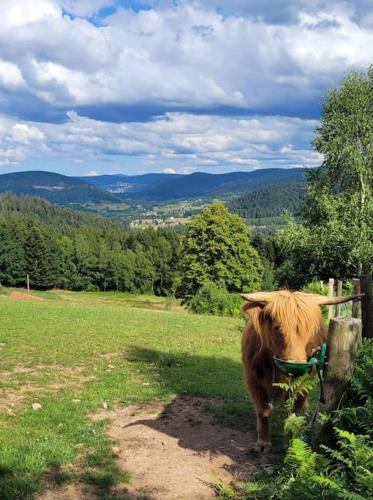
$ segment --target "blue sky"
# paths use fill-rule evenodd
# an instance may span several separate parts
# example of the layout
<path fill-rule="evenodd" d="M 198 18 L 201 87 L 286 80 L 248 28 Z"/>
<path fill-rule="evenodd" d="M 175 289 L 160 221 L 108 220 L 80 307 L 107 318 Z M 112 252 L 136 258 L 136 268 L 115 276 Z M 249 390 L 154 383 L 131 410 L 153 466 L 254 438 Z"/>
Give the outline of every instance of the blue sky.
<path fill-rule="evenodd" d="M 147 0 L 0 0 L 0 172 L 40 169 L 75 175 L 102 173 L 189 172 L 197 171 L 222 172 L 273 167 L 316 166 L 322 159 L 312 150 L 311 141 L 320 116 L 320 105 L 330 87 L 337 85 L 349 70 L 365 70 L 372 61 L 373 31 L 373 2 L 369 0 L 201 0 L 197 1 Z"/>

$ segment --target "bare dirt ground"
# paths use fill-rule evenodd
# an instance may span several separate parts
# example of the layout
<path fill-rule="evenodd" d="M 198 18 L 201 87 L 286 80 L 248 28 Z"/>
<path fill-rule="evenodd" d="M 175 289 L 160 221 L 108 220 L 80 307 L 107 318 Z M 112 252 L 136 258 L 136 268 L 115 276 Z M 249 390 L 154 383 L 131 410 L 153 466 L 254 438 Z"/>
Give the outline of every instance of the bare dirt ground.
<path fill-rule="evenodd" d="M 186 397 L 178 397 L 169 405 L 159 402 L 146 403 L 113 410 L 105 410 L 93 416 L 94 419 L 111 419 L 108 434 L 117 442 L 113 448 L 118 465 L 122 470 L 130 472 L 132 478 L 130 484 L 116 486 L 109 497 L 131 500 L 208 500 L 216 497 L 215 484 L 219 479 L 226 485 L 236 486 L 240 483 L 252 479 L 254 472 L 260 467 L 266 468 L 270 457 L 253 455 L 248 452 L 254 445 L 256 436 L 254 432 L 245 432 L 216 424 L 208 413 L 203 410 L 204 398 Z M 69 485 L 64 487 L 48 491 L 40 499 L 45 500 L 90 500 L 96 498 L 92 491 L 82 492 L 80 485 Z"/>
<path fill-rule="evenodd" d="M 14 291 L 10 294 L 9 298 L 15 300 L 34 301 L 43 301 L 44 299 L 40 297 L 35 296 L 20 292 Z"/>
<path fill-rule="evenodd" d="M 255 432 L 248 433 L 214 424 L 210 415 L 203 411 L 204 400 L 200 398 L 178 397 L 168 407 L 161 403 L 150 403 L 125 408 L 96 416 L 96 418 L 107 417 L 113 419 L 109 431 L 110 436 L 119 443 L 114 449 L 118 456 L 118 465 L 131 473 L 132 479 L 125 492 L 131 499 L 150 499 L 154 500 L 183 499 L 209 499 L 215 497 L 214 485 L 218 479 L 227 484 L 234 484 L 249 479 L 257 465 L 247 454 L 247 450 L 255 444 Z"/>

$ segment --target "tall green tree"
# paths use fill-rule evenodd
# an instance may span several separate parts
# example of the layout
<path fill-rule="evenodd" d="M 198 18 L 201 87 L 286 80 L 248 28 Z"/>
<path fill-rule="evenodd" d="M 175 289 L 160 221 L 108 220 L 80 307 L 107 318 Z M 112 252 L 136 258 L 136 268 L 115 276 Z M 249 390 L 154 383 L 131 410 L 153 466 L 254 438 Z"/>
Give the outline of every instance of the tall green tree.
<path fill-rule="evenodd" d="M 332 275 L 339 278 L 345 278 L 372 271 L 373 265 L 373 65 L 365 72 L 352 72 L 344 79 L 339 88 L 331 89 L 324 102 L 320 125 L 316 130 L 314 142 L 315 149 L 323 156 L 323 162 L 320 168 L 308 172 L 306 196 L 302 225 L 297 227 L 293 223 L 279 233 L 279 239 L 293 265 L 293 273 L 287 271 L 282 274 L 285 280 L 291 278 L 295 285 L 317 277 L 326 278 Z M 284 265 L 289 267 L 289 262 Z"/>
<path fill-rule="evenodd" d="M 6 219 L 0 220 L 0 283 L 13 286 L 25 285 L 26 275 L 26 262 L 21 237 L 22 229 L 22 225 L 17 218 L 9 217 Z"/>
<path fill-rule="evenodd" d="M 248 292 L 260 288 L 263 272 L 263 265 L 257 252 L 251 245 L 247 226 L 244 220 L 238 216 L 230 213 L 223 204 L 214 204 L 207 207 L 193 219 L 183 240 L 181 260 L 181 279 L 177 293 L 187 301 L 191 299 L 200 288 L 207 282 L 212 282 L 218 286 L 232 292 Z"/>

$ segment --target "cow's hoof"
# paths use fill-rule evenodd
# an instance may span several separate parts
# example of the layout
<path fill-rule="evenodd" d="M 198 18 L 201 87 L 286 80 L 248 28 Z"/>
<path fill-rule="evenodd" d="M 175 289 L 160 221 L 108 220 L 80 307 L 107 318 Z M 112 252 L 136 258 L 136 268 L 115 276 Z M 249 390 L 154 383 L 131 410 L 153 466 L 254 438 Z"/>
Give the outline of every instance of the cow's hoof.
<path fill-rule="evenodd" d="M 256 447 L 259 453 L 266 454 L 270 452 L 272 448 L 272 443 L 270 442 L 258 440 L 256 443 Z"/>

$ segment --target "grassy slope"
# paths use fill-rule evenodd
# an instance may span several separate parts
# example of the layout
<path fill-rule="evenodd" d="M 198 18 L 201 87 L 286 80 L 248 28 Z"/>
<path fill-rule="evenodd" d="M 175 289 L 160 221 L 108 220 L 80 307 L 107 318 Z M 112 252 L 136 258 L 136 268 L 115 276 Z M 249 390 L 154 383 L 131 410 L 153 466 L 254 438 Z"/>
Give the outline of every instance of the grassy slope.
<path fill-rule="evenodd" d="M 116 469 L 102 423 L 90 421 L 88 415 L 100 409 L 104 400 L 110 407 L 116 404 L 130 404 L 137 401 L 160 399 L 169 400 L 174 394 L 190 394 L 222 399 L 222 404 L 213 410 L 217 416 L 242 426 L 253 426 L 254 420 L 242 382 L 240 355 L 240 336 L 243 320 L 192 315 L 164 299 L 133 297 L 120 294 L 47 292 L 44 302 L 14 302 L 6 296 L 0 297 L 0 312 L 2 317 L 0 362 L 2 398 L 14 392 L 0 414 L 0 498 L 26 497 L 42 489 L 46 476 L 48 481 L 79 480 L 83 485 L 92 484 L 102 496 L 109 494 L 111 484 L 129 479 Z M 30 406 L 36 402 L 42 405 L 42 410 L 33 411 Z M 66 469 L 66 464 L 75 464 L 73 468 Z M 19 394 L 23 396 L 22 400 L 16 401 Z M 14 407 L 8 405 L 13 401 L 17 402 Z"/>

